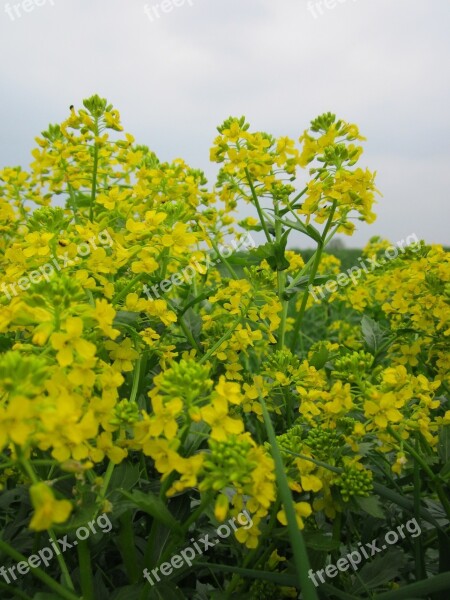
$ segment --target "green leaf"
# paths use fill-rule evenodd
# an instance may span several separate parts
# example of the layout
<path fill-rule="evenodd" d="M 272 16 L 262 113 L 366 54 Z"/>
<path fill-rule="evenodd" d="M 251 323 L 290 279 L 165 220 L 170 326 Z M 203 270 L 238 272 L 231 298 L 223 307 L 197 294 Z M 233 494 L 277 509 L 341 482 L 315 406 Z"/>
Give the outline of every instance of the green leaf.
<path fill-rule="evenodd" d="M 414 514 L 414 501 L 403 496 L 381 484 L 375 482 L 373 486 L 376 493 L 383 498 L 385 498 L 390 501 L 407 510 L 412 514 Z M 420 516 L 428 522 L 439 529 L 441 529 L 441 526 L 434 516 L 426 508 L 420 507 Z"/>
<path fill-rule="evenodd" d="M 110 480 L 109 488 L 112 492 L 112 495 L 119 489 L 125 490 L 127 491 L 133 489 L 138 484 L 140 477 L 140 469 L 138 465 L 134 465 L 130 463 L 124 462 L 115 467 Z"/>
<path fill-rule="evenodd" d="M 301 232 L 303 233 L 318 243 L 321 243 L 322 241 L 320 232 L 316 229 L 310 224 L 309 225 L 305 225 L 299 221 L 295 221 L 280 219 L 281 223 L 286 226 Z"/>
<path fill-rule="evenodd" d="M 365 512 L 376 518 L 384 519 L 385 517 L 384 513 L 380 504 L 380 500 L 378 496 L 373 495 L 368 497 L 356 497 L 355 500 L 359 507 Z"/>
<path fill-rule="evenodd" d="M 318 370 L 322 369 L 328 360 L 330 354 L 328 349 L 324 346 L 323 346 L 314 353 L 309 361 L 309 364 L 314 367 Z"/>
<path fill-rule="evenodd" d="M 380 586 L 386 584 L 399 577 L 402 568 L 406 562 L 406 558 L 402 550 L 392 550 L 387 553 L 376 557 L 365 564 L 359 572 L 359 577 L 362 581 L 356 581 L 354 585 L 349 591 L 354 594 L 362 593 L 365 589 L 373 590 Z"/>
<path fill-rule="evenodd" d="M 141 594 L 143 589 L 144 584 L 137 584 L 130 586 L 126 586 L 120 589 L 115 591 L 111 597 L 111 600 L 139 600 Z"/>
<path fill-rule="evenodd" d="M 362 334 L 368 348 L 372 353 L 376 353 L 377 351 L 382 345 L 386 338 L 386 336 L 381 327 L 378 323 L 366 315 L 364 315 L 361 321 Z"/>
<path fill-rule="evenodd" d="M 282 271 L 289 268 L 289 263 L 285 257 L 285 251 L 288 232 L 285 232 L 279 242 L 269 242 L 249 251 L 250 256 L 259 258 L 260 262 L 265 259 L 274 271 Z"/>
<path fill-rule="evenodd" d="M 292 295 L 304 290 L 309 287 L 310 283 L 310 275 L 299 278 L 295 285 L 296 286 L 291 287 L 286 290 L 286 295 Z M 318 286 L 333 280 L 333 278 L 328 275 L 316 275 L 311 283 L 314 286 Z"/>
<path fill-rule="evenodd" d="M 184 312 L 184 321 L 189 330 L 192 334 L 195 339 L 199 337 L 202 327 L 203 322 L 201 317 L 195 312 L 191 308 Z"/>
<path fill-rule="evenodd" d="M 339 540 L 334 540 L 330 537 L 324 535 L 320 533 L 304 532 L 305 543 L 307 547 L 313 550 L 326 552 L 330 552 L 336 550 L 340 548 L 341 544 Z"/>
<path fill-rule="evenodd" d="M 113 324 L 115 325 L 119 324 L 132 325 L 136 324 L 139 317 L 139 312 L 123 311 L 118 311 L 114 319 Z"/>
<path fill-rule="evenodd" d="M 124 490 L 117 490 L 127 498 L 132 501 L 136 507 L 150 515 L 161 523 L 167 526 L 177 533 L 181 533 L 182 531 L 180 523 L 174 518 L 172 514 L 161 499 L 157 496 L 151 493 L 144 493 L 136 490 L 131 493 Z"/>

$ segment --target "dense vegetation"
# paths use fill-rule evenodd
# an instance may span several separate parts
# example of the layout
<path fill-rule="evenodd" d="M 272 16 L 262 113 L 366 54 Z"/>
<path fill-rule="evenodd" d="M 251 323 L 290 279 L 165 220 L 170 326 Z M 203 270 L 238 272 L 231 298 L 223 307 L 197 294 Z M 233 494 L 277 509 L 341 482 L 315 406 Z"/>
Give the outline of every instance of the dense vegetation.
<path fill-rule="evenodd" d="M 450 256 L 440 247 L 416 240 L 392 251 L 390 243 L 375 236 L 360 256 L 347 253 L 344 264 L 326 249 L 337 233 L 352 235 L 356 221 L 374 222 L 375 174 L 358 166 L 362 152 L 359 128 L 328 113 L 314 120 L 298 141 L 253 131 L 244 118 L 229 118 L 219 127 L 210 158 L 221 166 L 214 188 L 209 188 L 203 174 L 180 159 L 165 164 L 122 129 L 118 111 L 95 95 L 60 125 L 52 125 L 36 139 L 30 171 L 8 167 L 0 171 L 0 449 L 0 590 L 4 600 L 107 600 L 267 598 L 411 600 L 417 598 L 444 600 L 450 588 L 450 409 L 449 404 Z M 309 255 L 288 250 L 291 231 L 316 248 Z M 255 217 L 236 220 L 241 201 L 253 208 Z M 373 548 L 377 538 L 391 546 L 364 555 L 362 548 Z M 251 235 L 261 231 L 266 241 L 256 247 Z M 65 539 L 63 551 L 57 553 L 57 540 Z M 360 259 L 377 266 L 365 270 Z"/>

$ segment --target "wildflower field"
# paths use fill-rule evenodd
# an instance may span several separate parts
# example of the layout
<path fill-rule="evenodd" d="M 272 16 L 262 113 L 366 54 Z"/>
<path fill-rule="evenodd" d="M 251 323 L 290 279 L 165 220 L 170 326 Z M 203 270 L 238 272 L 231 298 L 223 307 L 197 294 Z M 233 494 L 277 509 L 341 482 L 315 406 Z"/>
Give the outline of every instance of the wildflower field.
<path fill-rule="evenodd" d="M 353 268 L 344 267 L 326 249 L 338 232 L 351 237 L 359 221 L 373 223 L 378 192 L 374 173 L 361 164 L 363 138 L 356 126 L 327 113 L 313 120 L 308 130 L 292 132 L 294 139 L 254 131 L 244 118 L 229 117 L 218 129 L 209 156 L 218 166 L 217 181 L 208 184 L 203 173 L 179 159 L 167 164 L 123 130 L 118 111 L 97 95 L 70 109 L 68 119 L 37 137 L 29 170 L 7 167 L 0 171 L 0 594 L 1 600 L 203 600 L 300 598 L 304 600 L 447 600 L 450 596 L 450 254 L 407 231 L 402 245 L 374 236 Z M 299 242 L 316 250 L 307 259 L 293 249 Z M 254 216 L 241 219 L 243 204 Z"/>

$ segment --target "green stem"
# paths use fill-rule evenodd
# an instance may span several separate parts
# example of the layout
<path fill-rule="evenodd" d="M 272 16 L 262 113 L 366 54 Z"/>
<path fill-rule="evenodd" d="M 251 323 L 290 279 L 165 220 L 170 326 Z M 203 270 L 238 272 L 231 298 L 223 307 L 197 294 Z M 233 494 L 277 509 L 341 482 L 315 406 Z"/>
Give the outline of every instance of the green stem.
<path fill-rule="evenodd" d="M 22 450 L 16 445 L 16 451 L 18 458 L 20 464 L 27 474 L 34 485 L 39 484 L 40 481 L 29 462 L 24 456 Z M 58 563 L 60 567 L 66 585 L 70 590 L 74 591 L 75 589 L 66 563 L 62 553 L 58 553 L 56 557 Z M 57 538 L 54 532 L 54 530 L 49 528 L 48 532 L 53 542 L 57 545 Z"/>
<path fill-rule="evenodd" d="M 403 444 L 403 448 L 418 462 L 427 475 L 428 475 L 433 486 L 449 519 L 450 519 L 450 502 L 438 478 L 423 459 L 421 455 L 416 451 L 414 447 L 404 440 L 401 437 L 392 427 L 388 427 L 387 430 L 400 444 Z"/>
<path fill-rule="evenodd" d="M 209 359 L 216 351 L 222 344 L 225 341 L 230 337 L 237 327 L 243 320 L 247 311 L 246 309 L 245 314 L 239 316 L 239 318 L 235 321 L 230 329 L 221 337 L 199 361 L 199 364 L 205 364 Z"/>
<path fill-rule="evenodd" d="M 127 295 L 128 293 L 135 285 L 137 283 L 143 278 L 145 274 L 143 273 L 139 273 L 136 277 L 131 280 L 113 299 L 112 301 L 113 305 L 115 305 Z"/>
<path fill-rule="evenodd" d="M 211 246 L 212 244 L 213 248 L 222 262 L 223 262 L 228 271 L 233 279 L 237 280 L 239 278 L 234 270 L 228 261 L 227 258 L 221 255 L 217 245 L 214 240 L 210 237 Z"/>
<path fill-rule="evenodd" d="M 426 577 L 425 571 L 424 558 L 421 536 L 419 536 L 414 539 L 415 567 L 415 574 L 418 581 Z M 414 461 L 414 515 L 417 522 L 420 522 L 421 496 L 421 481 L 418 461 Z M 416 439 L 416 450 L 418 447 L 418 439 Z"/>
<path fill-rule="evenodd" d="M 178 317 L 178 322 L 187 339 L 196 350 L 201 354 L 202 354 L 202 349 L 190 330 L 187 325 L 184 319 L 180 314 Z"/>
<path fill-rule="evenodd" d="M 263 212 L 260 205 L 259 200 L 254 187 L 252 179 L 249 172 L 246 167 L 244 170 L 251 192 L 252 197 L 262 226 L 264 232 L 267 240 L 270 244 L 272 242 L 271 238 L 265 219 Z"/>
<path fill-rule="evenodd" d="M 334 201 L 332 206 L 331 211 L 322 235 L 321 240 L 318 245 L 314 261 L 311 270 L 307 285 L 303 295 L 300 308 L 296 318 L 292 336 L 291 351 L 295 352 L 297 341 L 306 307 L 309 295 L 309 286 L 313 283 L 321 260 L 323 250 L 325 246 L 328 232 L 331 226 L 336 208 L 336 201 Z"/>
<path fill-rule="evenodd" d="M 142 355 L 137 361 L 134 368 L 132 388 L 130 396 L 130 402 L 135 403 L 137 399 L 139 387 L 143 357 Z"/>
<path fill-rule="evenodd" d="M 40 568 L 33 568 L 29 570 L 34 576 L 45 584 L 49 588 L 65 600 L 83 600 L 78 596 L 71 592 L 73 591 L 68 590 L 49 576 Z M 2 540 L 0 540 L 0 550 L 12 558 L 17 562 L 27 562 L 27 558 L 23 555 L 15 550 L 8 544 Z"/>
<path fill-rule="evenodd" d="M 111 460 L 109 463 L 103 479 L 103 484 L 101 489 L 100 498 L 103 499 L 106 497 L 107 490 L 115 467 L 115 465 Z"/>
<path fill-rule="evenodd" d="M 277 443 L 276 436 L 270 416 L 265 402 L 262 396 L 260 396 L 261 405 L 268 438 L 271 447 L 271 451 L 275 464 L 275 468 L 276 476 L 279 488 L 279 493 L 286 514 L 288 531 L 294 556 L 294 561 L 298 583 L 303 595 L 304 600 L 318 600 L 318 596 L 315 588 L 308 576 L 310 569 L 309 559 L 304 539 L 301 531 L 298 526 L 297 521 L 293 498 L 290 490 L 282 457 Z"/>
<path fill-rule="evenodd" d="M 281 307 L 281 319 L 278 331 L 277 348 L 284 348 L 286 323 L 288 310 L 288 303 L 285 297 L 286 272 L 277 270 L 277 278 L 278 296 Z M 279 213 L 279 202 L 274 199 L 275 221 L 275 233 L 276 243 L 280 244 L 282 236 L 282 226 Z"/>
<path fill-rule="evenodd" d="M 74 585 L 71 578 L 68 568 L 62 553 L 59 553 L 56 557 L 60 567 L 63 577 L 65 581 L 66 585 L 70 590 L 75 591 Z M 48 532 L 55 546 L 57 546 L 58 542 L 56 535 L 52 529 L 49 529 Z"/>
<path fill-rule="evenodd" d="M 96 198 L 97 185 L 98 163 L 98 159 L 99 149 L 97 141 L 95 141 L 94 148 L 94 158 L 93 171 L 92 186 L 90 203 L 89 218 L 90 221 L 93 222 L 94 214 L 94 206 Z M 96 137 L 98 134 L 98 120 L 96 117 L 95 124 L 95 129 L 94 133 Z"/>
<path fill-rule="evenodd" d="M 79 565 L 80 579 L 81 590 L 83 595 L 83 600 L 95 600 L 94 584 L 92 572 L 90 548 L 87 540 L 79 540 L 78 543 L 77 549 Z"/>

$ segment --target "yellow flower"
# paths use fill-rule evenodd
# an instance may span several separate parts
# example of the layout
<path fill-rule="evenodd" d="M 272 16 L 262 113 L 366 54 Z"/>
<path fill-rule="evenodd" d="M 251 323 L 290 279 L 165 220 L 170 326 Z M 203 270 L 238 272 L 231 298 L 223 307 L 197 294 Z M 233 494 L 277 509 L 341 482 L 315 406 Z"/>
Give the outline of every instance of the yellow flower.
<path fill-rule="evenodd" d="M 177 321 L 176 315 L 173 311 L 169 309 L 166 300 L 158 299 L 147 302 L 146 307 L 146 313 L 151 316 L 157 317 L 159 319 L 167 326 Z"/>
<path fill-rule="evenodd" d="M 183 409 L 183 401 L 179 398 L 175 398 L 166 403 L 165 404 L 160 396 L 152 396 L 152 406 L 154 414 L 151 420 L 149 431 L 152 436 L 159 437 L 162 433 L 167 439 L 171 439 L 175 438 L 178 428 L 176 417 L 180 414 Z"/>
<path fill-rule="evenodd" d="M 295 503 L 295 507 L 296 519 L 299 529 L 303 529 L 304 527 L 303 517 L 309 517 L 312 513 L 312 509 L 310 504 L 306 502 L 299 502 Z M 277 513 L 277 517 L 280 523 L 286 526 L 287 524 L 287 518 L 284 508 Z"/>
<path fill-rule="evenodd" d="M 224 521 L 227 515 L 229 507 L 229 501 L 227 496 L 223 494 L 219 494 L 216 499 L 214 511 L 215 518 L 220 522 Z"/>
<path fill-rule="evenodd" d="M 53 333 L 50 338 L 53 348 L 58 351 L 56 357 L 60 365 L 64 367 L 70 365 L 74 360 L 74 351 L 76 351 L 80 358 L 87 360 L 91 359 L 95 354 L 96 350 L 96 346 L 81 337 L 83 330 L 83 322 L 81 318 L 77 317 L 69 317 L 64 325 L 65 333 L 59 332 Z"/>
<path fill-rule="evenodd" d="M 50 252 L 50 248 L 49 244 L 50 240 L 54 237 L 54 234 L 37 232 L 33 232 L 25 236 L 26 246 L 23 251 L 23 254 L 27 257 L 31 257 L 35 255 L 42 256 L 47 256 Z"/>
<path fill-rule="evenodd" d="M 110 357 L 114 361 L 112 367 L 119 372 L 126 371 L 133 371 L 133 360 L 139 359 L 139 354 L 132 346 L 132 342 L 130 338 L 125 338 L 120 344 L 112 341 L 107 341 L 104 345 L 107 350 L 110 350 Z"/>
<path fill-rule="evenodd" d="M 96 300 L 95 307 L 93 314 L 94 319 L 98 322 L 98 325 L 104 334 L 113 339 L 114 339 L 118 336 L 120 332 L 112 327 L 113 321 L 116 315 L 116 311 L 111 304 L 109 304 L 107 300 L 102 298 Z"/>
<path fill-rule="evenodd" d="M 402 413 L 397 409 L 404 405 L 404 400 L 398 400 L 393 392 L 382 394 L 380 392 L 374 391 L 371 395 L 372 399 L 365 401 L 364 406 L 365 416 L 369 418 L 372 417 L 376 425 L 385 430 L 390 423 L 402 422 L 403 417 Z"/>
<path fill-rule="evenodd" d="M 164 246 L 172 248 L 176 252 L 181 253 L 185 251 L 188 247 L 196 243 L 197 239 L 196 235 L 187 231 L 188 225 L 181 223 L 177 223 L 170 234 L 166 234 L 162 236 L 161 241 Z"/>
<path fill-rule="evenodd" d="M 63 523 L 67 520 L 71 513 L 73 508 L 71 503 L 67 500 L 56 500 L 52 490 L 45 483 L 41 482 L 31 486 L 30 491 L 31 501 L 35 511 L 30 524 L 30 528 L 36 531 L 42 531 L 50 529 L 54 523 L 58 524 Z"/>
<path fill-rule="evenodd" d="M 220 441 L 225 441 L 228 434 L 238 434 L 243 432 L 244 428 L 242 421 L 228 417 L 228 404 L 226 400 L 222 398 L 217 398 L 211 405 L 203 407 L 201 410 L 202 419 L 212 427 L 211 438 Z"/>

